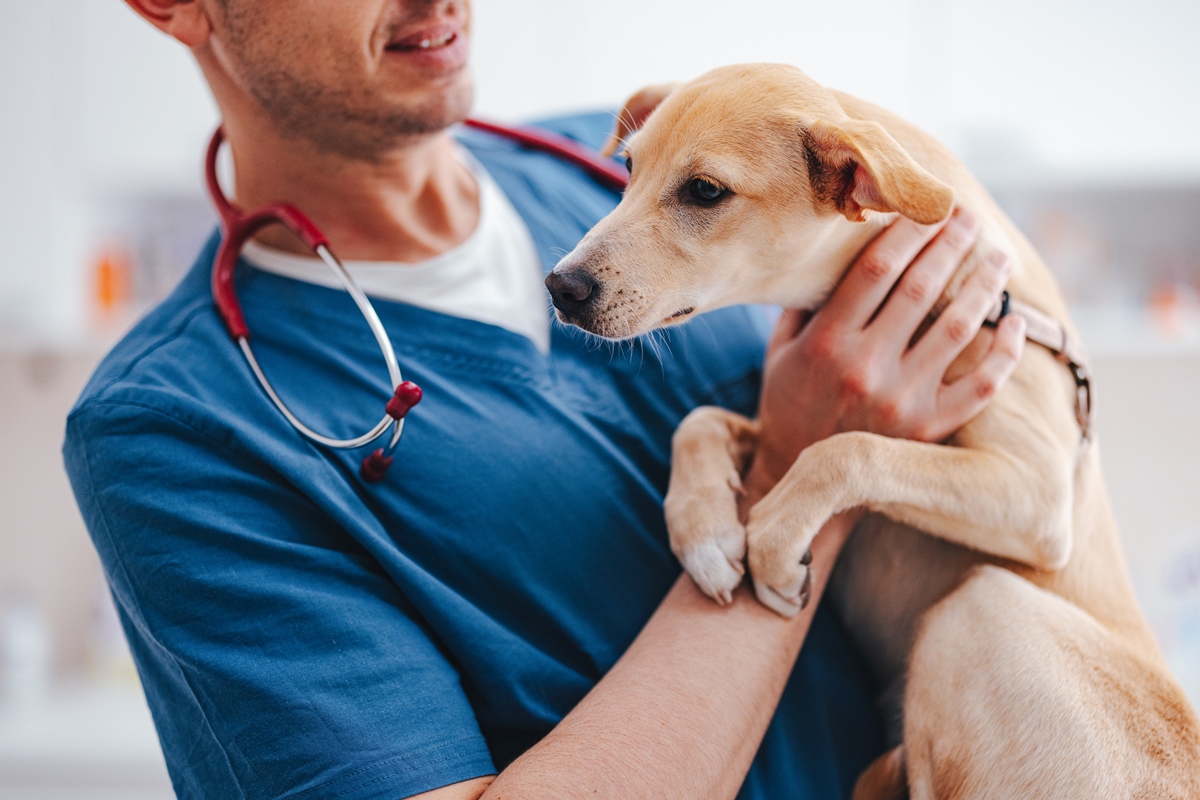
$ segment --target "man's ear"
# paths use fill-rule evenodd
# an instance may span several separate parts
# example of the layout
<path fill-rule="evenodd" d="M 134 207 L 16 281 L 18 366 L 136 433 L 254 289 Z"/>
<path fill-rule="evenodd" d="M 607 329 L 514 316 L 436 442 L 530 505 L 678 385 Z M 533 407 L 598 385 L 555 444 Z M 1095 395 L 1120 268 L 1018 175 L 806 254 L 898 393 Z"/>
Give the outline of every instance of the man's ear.
<path fill-rule="evenodd" d="M 876 122 L 849 119 L 833 123 L 819 119 L 802 132 L 810 178 L 819 201 L 832 204 L 851 221 L 863 221 L 863 209 L 898 213 L 921 224 L 931 224 L 944 220 L 951 212 L 954 199 L 953 190 L 925 170 Z"/>
<path fill-rule="evenodd" d="M 652 112 L 681 84 L 677 83 L 668 83 L 649 86 L 642 89 L 629 98 L 617 118 L 614 130 L 601 152 L 603 156 L 610 157 L 615 154 L 625 139 L 632 133 L 640 129 Z"/>
<path fill-rule="evenodd" d="M 207 11 L 207 0 L 125 0 L 127 4 L 138 14 L 158 28 L 190 48 L 199 47 L 207 43 L 212 30 L 211 24 Z"/>

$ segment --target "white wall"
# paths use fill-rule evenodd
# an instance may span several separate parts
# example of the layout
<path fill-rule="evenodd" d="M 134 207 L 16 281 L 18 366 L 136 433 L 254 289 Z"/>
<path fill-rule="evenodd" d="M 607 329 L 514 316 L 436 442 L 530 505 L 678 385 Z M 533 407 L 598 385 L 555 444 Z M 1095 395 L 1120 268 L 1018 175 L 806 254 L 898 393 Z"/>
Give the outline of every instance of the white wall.
<path fill-rule="evenodd" d="M 556 108 L 610 104 L 645 83 L 691 77 L 715 65 L 745 61 L 779 61 L 796 64 L 822 82 L 875 101 L 924 125 L 958 148 L 988 146 L 998 133 L 1059 171 L 1117 173 L 1139 171 L 1200 173 L 1200 46 L 1200 4 L 1186 0 L 1147 0 L 1135 4 L 1103 0 L 1006 0 L 1002 3 L 967 0 L 844 0 L 837 2 L 796 2 L 792 0 L 617 0 L 563 3 L 555 0 L 479 1 L 476 59 L 481 111 L 499 116 L 520 115 Z"/>
<path fill-rule="evenodd" d="M 207 133 L 217 116 L 196 69 L 183 50 L 142 23 L 118 0 L 58 0 L 51 2 L 0 0 L 4 21 L 0 29 L 0 179 L 0 241 L 5 242 L 5 257 L 0 262 L 0 334 L 81 330 L 84 314 L 85 268 L 96 245 L 92 233 L 102 199 L 120 190 L 172 186 L 200 192 L 198 158 Z"/>
<path fill-rule="evenodd" d="M 1200 49 L 1200 4 L 1189 0 L 1150 0 L 1134 3 L 1105 0 L 1006 0 L 1002 3 L 955 3 L 952 100 L 958 132 L 1010 129 L 1024 136 L 1048 164 L 1083 176 L 1095 171 L 1137 178 L 1145 175 L 1195 178 L 1200 172 Z"/>

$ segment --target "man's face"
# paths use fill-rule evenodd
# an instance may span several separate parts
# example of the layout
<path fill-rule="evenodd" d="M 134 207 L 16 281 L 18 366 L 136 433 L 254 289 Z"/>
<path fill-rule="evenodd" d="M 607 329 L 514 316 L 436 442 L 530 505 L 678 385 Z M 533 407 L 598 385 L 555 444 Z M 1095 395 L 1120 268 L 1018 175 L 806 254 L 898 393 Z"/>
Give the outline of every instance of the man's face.
<path fill-rule="evenodd" d="M 377 160 L 410 137 L 438 132 L 466 117 L 472 100 L 472 86 L 467 64 L 470 0 L 216 0 L 213 17 L 215 47 L 235 79 L 262 106 L 283 134 L 307 139 L 322 149 L 358 159 Z"/>

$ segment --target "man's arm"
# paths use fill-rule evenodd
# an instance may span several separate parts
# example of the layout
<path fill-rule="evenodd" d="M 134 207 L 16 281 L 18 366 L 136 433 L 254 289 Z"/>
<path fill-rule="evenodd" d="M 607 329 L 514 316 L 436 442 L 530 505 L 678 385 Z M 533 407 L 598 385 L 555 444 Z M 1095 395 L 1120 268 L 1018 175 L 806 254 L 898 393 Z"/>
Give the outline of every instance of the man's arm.
<path fill-rule="evenodd" d="M 496 778 L 470 781 L 418 796 L 423 800 L 482 800 L 524 798 L 732 798 L 740 787 L 772 717 L 818 605 L 815 601 L 793 619 L 785 620 L 757 603 L 745 585 L 735 593 L 733 604 L 720 609 L 682 575 L 626 653 L 588 695 L 555 729 Z M 855 520 L 839 516 L 826 525 L 814 545 L 814 600 L 823 592 L 832 566 Z"/>
<path fill-rule="evenodd" d="M 829 521 L 814 542 L 813 603 L 789 621 L 760 606 L 743 585 L 730 606 L 721 608 L 705 597 L 682 575 L 623 658 L 548 736 L 495 779 L 478 779 L 419 796 L 425 800 L 608 798 L 732 798 L 738 791 L 774 713 L 837 556 L 855 521 L 847 514 Z M 925 341 L 918 360 L 908 346 L 919 324 L 977 236 L 978 224 L 964 213 L 943 226 L 925 227 L 903 220 L 887 230 L 863 252 L 826 308 L 806 323 L 793 313 L 784 317 L 769 349 L 760 418 L 776 450 L 756 459 L 746 479 L 750 503 L 769 490 L 805 446 L 840 429 L 862 428 L 914 438 L 938 438 L 966 423 L 984 407 L 987 394 L 970 390 L 981 382 L 999 386 L 1009 377 L 1023 347 L 1018 327 L 1001 327 L 991 350 L 976 368 L 950 385 L 941 381 L 946 368 L 968 342 L 940 339 Z M 996 275 L 982 274 L 972 277 L 945 314 L 963 314 L 984 302 Z M 896 286 L 924 285 L 926 291 L 891 290 Z M 956 402 L 937 402 L 949 393 Z"/>

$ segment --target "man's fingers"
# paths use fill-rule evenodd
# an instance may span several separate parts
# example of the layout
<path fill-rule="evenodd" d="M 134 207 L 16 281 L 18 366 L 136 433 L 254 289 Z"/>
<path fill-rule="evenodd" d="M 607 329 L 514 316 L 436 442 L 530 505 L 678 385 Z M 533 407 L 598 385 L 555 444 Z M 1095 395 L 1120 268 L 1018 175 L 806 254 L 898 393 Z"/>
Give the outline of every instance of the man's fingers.
<path fill-rule="evenodd" d="M 1024 347 L 1026 324 L 1024 318 L 1017 315 L 1011 315 L 1001 320 L 988 353 L 974 370 L 953 383 L 943 386 L 939 392 L 936 431 L 931 440 L 941 440 L 967 423 L 982 411 L 1008 379 L 1018 363 Z"/>
<path fill-rule="evenodd" d="M 810 312 L 796 309 L 785 309 L 777 322 L 767 347 L 767 358 L 771 357 L 782 346 L 796 337 L 802 329 L 810 316 Z"/>
<path fill-rule="evenodd" d="M 919 365 L 941 376 L 953 361 L 972 341 L 1006 285 L 1011 269 L 1011 260 L 1000 251 L 994 251 L 980 263 L 965 283 L 956 297 L 940 315 L 932 327 L 922 337 L 909 356 Z"/>
<path fill-rule="evenodd" d="M 905 347 L 920 323 L 924 320 L 967 253 L 976 242 L 979 230 L 979 220 L 964 209 L 960 209 L 909 267 L 875 320 L 871 324 L 872 335 L 879 336 Z"/>
<path fill-rule="evenodd" d="M 897 279 L 913 259 L 939 231 L 939 227 L 920 225 L 905 218 L 900 218 L 882 233 L 862 252 L 851 266 L 840 284 L 821 311 L 820 318 L 834 320 L 850 329 L 860 330 L 867 324 L 891 291 Z"/>

